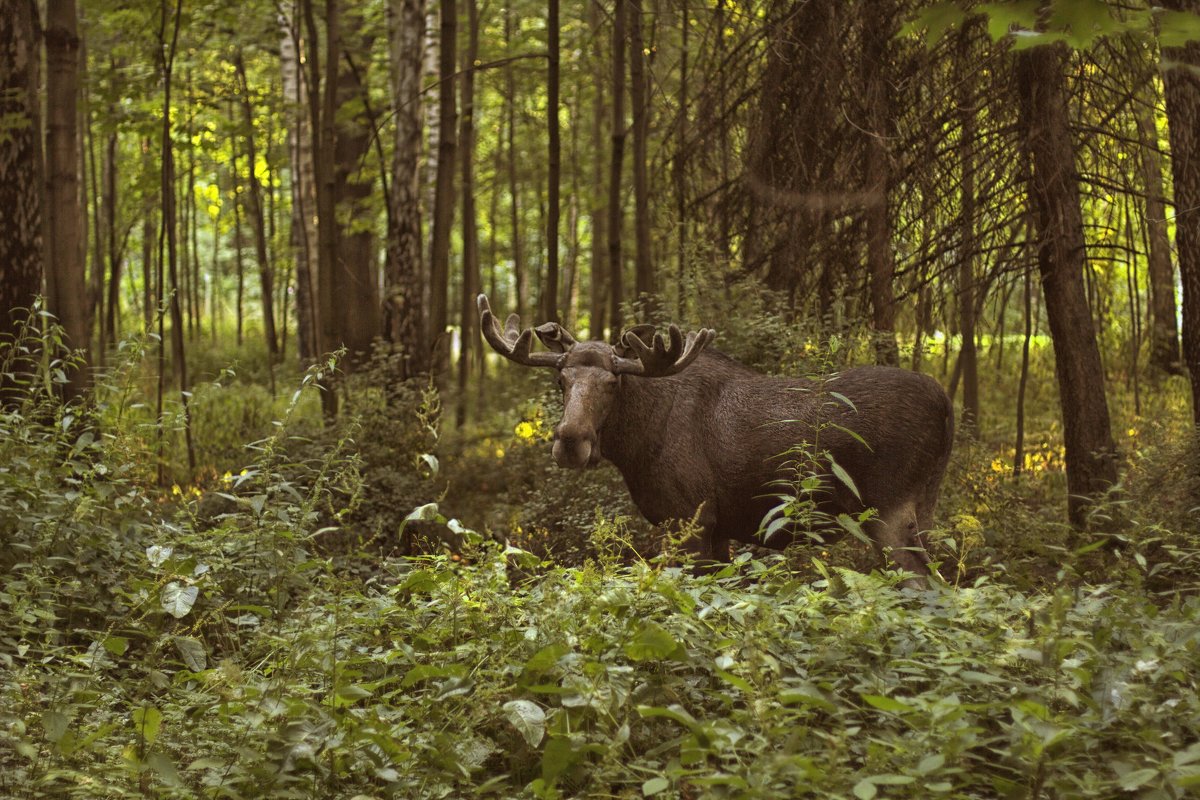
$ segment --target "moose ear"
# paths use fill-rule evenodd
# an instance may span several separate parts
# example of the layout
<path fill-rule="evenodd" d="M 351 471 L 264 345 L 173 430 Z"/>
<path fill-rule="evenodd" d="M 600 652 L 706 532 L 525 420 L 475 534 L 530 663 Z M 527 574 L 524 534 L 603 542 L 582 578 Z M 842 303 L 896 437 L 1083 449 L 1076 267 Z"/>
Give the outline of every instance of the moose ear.
<path fill-rule="evenodd" d="M 557 323 L 549 322 L 535 328 L 534 332 L 542 343 L 551 351 L 557 353 L 564 353 L 576 344 L 574 337 Z"/>
<path fill-rule="evenodd" d="M 631 348 L 625 344 L 626 337 L 631 335 L 636 337 L 642 341 L 647 347 L 651 346 L 656 330 L 655 326 L 650 324 L 638 324 L 624 331 L 619 339 L 617 344 L 613 346 L 615 355 L 622 358 L 630 357 Z"/>

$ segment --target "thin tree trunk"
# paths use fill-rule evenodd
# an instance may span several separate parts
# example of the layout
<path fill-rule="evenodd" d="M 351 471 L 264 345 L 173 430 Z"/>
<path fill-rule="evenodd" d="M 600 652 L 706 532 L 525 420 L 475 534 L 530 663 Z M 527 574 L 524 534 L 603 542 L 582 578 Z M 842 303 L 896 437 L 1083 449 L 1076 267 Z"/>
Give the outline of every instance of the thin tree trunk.
<path fill-rule="evenodd" d="M 1016 434 L 1014 450 L 1013 472 L 1014 478 L 1021 476 L 1024 466 L 1025 402 L 1029 371 L 1030 348 L 1033 331 L 1032 308 L 1032 269 L 1027 267 L 1024 274 L 1024 333 L 1016 412 Z"/>
<path fill-rule="evenodd" d="M 682 319 L 685 315 L 687 294 L 687 219 L 686 176 L 689 150 L 688 141 L 689 90 L 688 59 L 690 23 L 688 0 L 681 0 L 681 37 L 679 91 L 679 117 L 676 134 L 676 152 L 674 156 L 674 172 L 676 197 L 677 257 L 678 292 L 676 309 L 678 317 Z"/>
<path fill-rule="evenodd" d="M 391 341 L 400 346 L 405 363 L 400 379 L 428 372 L 430 365 L 426 333 L 420 187 L 422 120 L 421 84 L 426 11 L 424 0 L 389 0 L 388 12 L 392 93 L 395 128 L 391 197 L 393 207 L 388 219 L 393 228 L 389 231 L 387 251 L 387 293 L 385 330 Z"/>
<path fill-rule="evenodd" d="M 516 140 L 516 95 L 514 66 L 510 63 L 506 67 L 506 93 L 505 98 L 507 119 L 508 185 L 510 201 L 511 246 L 516 296 L 516 313 L 524 319 L 529 306 L 529 284 L 527 267 L 525 263 L 520 218 L 520 188 L 518 182 Z M 507 6 L 505 13 L 505 35 L 506 53 L 511 52 L 513 31 L 513 16 L 511 6 Z"/>
<path fill-rule="evenodd" d="M 254 111 L 250 96 L 243 55 L 240 46 L 234 54 L 234 68 L 237 76 L 244 142 L 244 152 L 247 160 L 248 212 L 254 235 L 255 253 L 259 268 L 263 321 L 268 357 L 272 362 L 278 358 L 278 342 L 275 324 L 274 299 L 274 278 L 269 257 L 261 185 L 257 176 L 257 146 L 254 131 Z"/>
<path fill-rule="evenodd" d="M 236 304 L 235 308 L 236 324 L 236 340 L 239 348 L 244 344 L 244 311 L 245 277 L 243 227 L 242 220 L 243 214 L 241 175 L 238 165 L 238 157 L 236 145 L 232 149 L 232 172 L 234 219 L 234 238 L 236 281 Z"/>
<path fill-rule="evenodd" d="M 1020 123 L 1031 160 L 1030 192 L 1036 212 L 1039 247 L 1038 260 L 1055 354 L 1065 442 L 1069 518 L 1077 527 L 1085 524 L 1089 505 L 1116 483 L 1117 465 L 1099 350 L 1082 276 L 1086 267 L 1086 249 L 1069 118 L 1062 46 L 1049 44 L 1016 54 L 1016 74 L 1020 105 Z"/>
<path fill-rule="evenodd" d="M 433 368 L 436 373 L 444 372 L 448 365 L 449 349 L 447 341 L 450 240 L 454 214 L 454 179 L 456 144 L 456 96 L 454 75 L 457 68 L 456 46 L 457 34 L 457 0 L 440 0 L 439 97 L 438 156 L 431 250 L 431 286 L 430 341 L 433 346 Z"/>
<path fill-rule="evenodd" d="M 77 106 L 79 91 L 79 41 L 75 0 L 49 0 L 45 29 L 47 117 L 45 158 L 47 187 L 45 214 L 46 280 L 46 301 L 48 310 L 57 316 L 67 335 L 70 346 L 87 352 L 90 347 L 90 322 L 88 318 L 86 278 L 83 242 L 83 211 L 80 201 L 80 180 Z M 63 388 L 68 397 L 79 396 L 89 385 L 89 373 L 85 365 L 68 375 L 69 383 Z"/>
<path fill-rule="evenodd" d="M 166 246 L 166 264 L 171 286 L 171 296 L 168 306 L 171 317 L 171 343 L 174 366 L 179 379 L 180 399 L 182 406 L 189 475 L 194 474 L 196 463 L 190 420 L 189 401 L 189 389 L 177 267 L 176 197 L 171 105 L 172 75 L 180 28 L 182 0 L 177 0 L 171 17 L 173 30 L 169 44 L 165 38 L 168 15 L 167 0 L 161 0 L 161 26 L 159 30 L 160 68 L 164 89 L 162 111 L 163 119 L 161 131 L 161 192 L 163 213 L 159 239 L 160 267 L 158 274 L 158 297 L 160 305 L 164 300 L 164 279 L 162 265 L 162 247 Z M 165 464 L 161 447 L 163 420 L 162 414 L 165 342 L 161 341 L 163 324 L 160 316 L 158 423 L 160 442 L 158 479 L 161 484 L 165 482 Z"/>
<path fill-rule="evenodd" d="M 4 135 L 0 137 L 0 337 L 9 340 L 19 332 L 40 291 L 44 259 L 42 205 L 44 179 L 40 146 L 39 98 L 37 72 L 38 54 L 34 18 L 36 7 L 32 0 L 0 0 L 0 118 L 5 121 Z M 26 378 L 24 365 L 8 361 L 0 363 L 0 408 L 20 401 L 11 389 Z"/>
<path fill-rule="evenodd" d="M 977 435 L 980 413 L 976 342 L 976 305 L 974 264 L 976 247 L 975 222 L 976 206 L 975 168 L 976 114 L 973 104 L 974 83 L 971 79 L 975 65 L 972 61 L 974 26 L 965 24 L 960 32 L 959 53 L 958 95 L 957 100 L 961 130 L 959 146 L 961 170 L 960 209 L 959 220 L 962 246 L 959 256 L 959 267 L 957 299 L 961 340 L 963 403 L 959 427 L 966 436 Z"/>
<path fill-rule="evenodd" d="M 590 339 L 599 341 L 604 339 L 607 283 L 606 250 L 608 245 L 607 214 L 603 189 L 604 162 L 603 149 L 603 123 L 605 109 L 603 87 L 605 78 L 602 57 L 594 53 L 592 64 L 592 89 L 593 95 L 590 157 L 591 161 L 590 213 L 591 247 L 589 292 Z M 592 31 L 601 30 L 601 8 L 599 2 L 588 2 L 588 24 Z"/>
<path fill-rule="evenodd" d="M 1163 59 L 1174 65 L 1165 72 L 1166 102 L 1172 159 L 1175 199 L 1176 247 L 1183 291 L 1182 344 L 1184 360 L 1190 379 L 1195 423 L 1200 429 L 1200 74 L 1200 45 L 1194 42 L 1180 48 L 1166 48 Z M 1168 0 L 1163 4 L 1177 11 L 1200 12 L 1200 3 L 1196 0 Z"/>
<path fill-rule="evenodd" d="M 89 301 L 88 318 L 96 328 L 96 360 L 99 365 L 104 366 L 109 333 L 106 328 L 108 316 L 105 312 L 105 277 L 107 272 L 105 254 L 105 229 L 102 223 L 103 215 L 103 190 L 100 175 L 100 169 L 97 164 L 95 123 L 90 100 L 91 92 L 91 77 L 87 70 L 87 56 L 85 44 L 81 42 L 79 53 L 83 87 L 84 112 L 82 116 L 86 141 L 86 156 L 88 167 L 88 189 L 85 193 L 91 200 L 91 221 L 90 230 L 92 261 L 89 276 Z"/>
<path fill-rule="evenodd" d="M 560 105 L 560 35 L 559 0 L 548 0 L 547 26 L 548 30 L 547 109 L 548 137 L 548 207 L 546 234 L 547 271 L 545 284 L 542 288 L 542 319 L 548 322 L 557 322 L 560 318 L 557 307 L 559 284 L 559 254 L 561 159 L 561 149 L 559 115 Z"/>
<path fill-rule="evenodd" d="M 640 0 L 629 0 L 630 95 L 632 118 L 632 164 L 635 207 L 635 292 L 639 305 L 639 317 L 643 320 L 652 319 L 658 306 L 651 238 L 651 213 L 649 197 L 648 148 L 650 117 L 648 82 L 645 61 L 643 27 L 643 9 Z"/>
<path fill-rule="evenodd" d="M 120 335 L 120 292 L 121 270 L 121 249 L 117 239 L 117 221 L 118 179 L 117 154 L 118 140 L 117 132 L 113 131 L 108 135 L 104 152 L 102 204 L 104 212 L 105 239 L 108 246 L 107 257 L 109 277 L 107 289 L 108 295 L 105 311 L 106 317 L 104 328 L 107 338 L 101 343 L 101 347 L 114 347 Z"/>
<path fill-rule="evenodd" d="M 889 50 L 896 15 L 892 0 L 866 0 L 868 18 L 864 21 L 862 58 L 864 79 L 864 98 L 868 117 L 865 135 L 865 157 L 864 172 L 868 205 L 866 211 L 867 260 L 870 277 L 870 294 L 875 342 L 876 360 L 879 364 L 898 365 L 899 352 L 895 331 L 895 302 L 893 290 L 895 267 L 889 206 L 891 180 L 887 142 L 892 133 L 893 127 L 886 73 L 889 62 Z"/>
<path fill-rule="evenodd" d="M 612 46 L 612 70 L 611 74 L 612 102 L 611 151 L 608 194 L 608 256 L 610 313 L 609 318 L 610 335 L 614 340 L 620 335 L 623 324 L 621 305 L 624 298 L 623 285 L 623 270 L 621 246 L 622 225 L 621 189 L 622 167 L 626 130 L 624 104 L 625 96 L 625 52 L 627 0 L 615 0 Z"/>
<path fill-rule="evenodd" d="M 479 44 L 479 14 L 476 0 L 465 0 L 468 19 L 468 45 L 463 55 L 462 74 L 462 107 L 459 137 L 462 178 L 462 235 L 463 239 L 462 284 L 460 311 L 460 348 L 458 366 L 458 394 L 456 412 L 456 425 L 461 428 L 466 423 L 469 374 L 472 358 L 483 356 L 479 347 L 480 339 L 475 333 L 473 324 L 477 314 L 475 298 L 480 286 L 478 225 L 476 216 L 474 163 L 475 153 L 475 133 L 474 129 L 475 75 L 474 65 L 477 59 Z"/>
<path fill-rule="evenodd" d="M 1164 190 L 1162 166 L 1158 148 L 1159 139 L 1152 109 L 1140 107 L 1135 111 L 1141 143 L 1139 165 L 1142 185 L 1146 195 L 1144 209 L 1143 228 L 1148 260 L 1148 279 L 1150 286 L 1150 307 L 1151 327 L 1150 362 L 1152 367 L 1168 374 L 1180 374 L 1182 370 L 1177 319 L 1174 270 L 1172 266 Z"/>
<path fill-rule="evenodd" d="M 297 11 L 294 2 L 289 12 L 281 17 L 281 65 L 283 91 L 289 107 L 288 141 L 290 186 L 292 206 L 290 239 L 295 266 L 296 286 L 297 350 L 300 363 L 311 364 L 317 356 L 317 327 L 313 296 L 313 271 L 316 234 L 312 224 L 315 202 L 310 119 L 305 110 L 305 95 L 302 90 L 301 41 Z"/>

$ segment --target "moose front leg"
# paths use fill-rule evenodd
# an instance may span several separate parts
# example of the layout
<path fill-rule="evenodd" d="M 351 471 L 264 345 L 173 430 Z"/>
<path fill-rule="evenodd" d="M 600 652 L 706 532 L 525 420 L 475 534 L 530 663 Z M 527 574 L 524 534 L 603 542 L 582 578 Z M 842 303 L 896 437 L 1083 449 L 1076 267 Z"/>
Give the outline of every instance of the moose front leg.
<path fill-rule="evenodd" d="M 923 545 L 917 511 L 915 503 L 905 503 L 880 515 L 872 524 L 872 540 L 885 568 L 893 565 L 911 575 L 901 583 L 907 588 L 922 589 L 928 588 L 928 580 L 930 560 L 928 553 Z"/>
<path fill-rule="evenodd" d="M 715 564 L 726 564 L 729 560 L 729 545 L 730 537 L 720 529 L 715 508 L 711 502 L 705 502 L 691 521 L 683 524 L 694 529 L 694 533 L 682 542 L 682 547 L 685 552 L 691 554 L 701 568 Z"/>

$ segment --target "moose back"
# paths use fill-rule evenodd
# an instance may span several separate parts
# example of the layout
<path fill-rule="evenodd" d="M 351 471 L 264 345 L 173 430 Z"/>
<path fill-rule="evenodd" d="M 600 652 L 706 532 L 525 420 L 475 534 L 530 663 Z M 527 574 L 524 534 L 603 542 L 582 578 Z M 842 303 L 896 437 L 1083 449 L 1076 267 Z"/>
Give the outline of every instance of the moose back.
<path fill-rule="evenodd" d="M 821 511 L 855 515 L 868 507 L 878 512 L 865 526 L 881 558 L 910 573 L 907 585 L 924 586 L 929 562 L 922 534 L 932 527 L 933 513 L 953 442 L 953 410 L 949 398 L 935 379 L 895 367 L 852 368 L 821 381 L 763 375 L 708 347 L 716 333 L 707 328 L 685 335 L 673 324 L 665 337 L 646 325 L 624 331 L 619 344 L 576 340 L 556 322 L 522 330 L 516 315 L 511 315 L 502 331 L 483 294 L 477 298 L 484 338 L 498 353 L 518 363 L 554 369 L 563 393 L 564 414 L 554 433 L 553 456 L 561 467 L 583 468 L 607 459 L 620 471 L 638 509 L 652 523 L 697 517 L 703 533 L 690 545 L 702 560 L 727 561 L 730 540 L 764 544 L 759 534 L 763 518 L 777 502 L 778 482 L 793 477 L 798 452 L 833 460 L 851 480 L 826 479 L 816 497 Z M 766 544 L 777 546 L 792 539 L 773 536 Z M 534 333 L 548 350 L 532 350 Z"/>

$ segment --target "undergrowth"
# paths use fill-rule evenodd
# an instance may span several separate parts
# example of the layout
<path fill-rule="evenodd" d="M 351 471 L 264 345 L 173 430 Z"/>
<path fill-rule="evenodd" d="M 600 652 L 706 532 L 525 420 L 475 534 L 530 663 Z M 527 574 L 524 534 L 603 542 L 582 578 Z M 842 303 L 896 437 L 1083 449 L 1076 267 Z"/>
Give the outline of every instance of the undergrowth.
<path fill-rule="evenodd" d="M 548 477 L 536 403 L 509 437 L 474 441 L 474 471 L 439 463 L 437 398 L 418 385 L 374 395 L 368 387 L 347 387 L 355 419 L 326 432 L 313 424 L 315 372 L 286 394 L 236 466 L 214 463 L 201 485 L 155 488 L 153 439 L 120 364 L 104 376 L 94 405 L 63 405 L 55 399 L 55 360 L 48 357 L 20 399 L 0 411 L 0 797 L 46 798 L 836 797 L 1185 797 L 1200 787 L 1200 552 L 1192 507 L 1140 505 L 1134 498 L 1189 475 L 1188 446 L 1167 444 L 1143 447 L 1122 490 L 1097 512 L 1122 516 L 1121 548 L 1102 547 L 1108 536 L 1072 538 L 1047 508 L 1044 471 L 1013 480 L 986 443 L 958 448 L 934 540 L 947 582 L 919 592 L 898 588 L 899 574 L 848 570 L 852 557 L 811 548 L 782 556 L 746 552 L 717 573 L 699 574 L 673 558 L 631 556 L 642 529 L 587 487 L 612 485 L 603 472 L 571 482 Z M 445 488 L 466 474 L 510 500 L 505 510 L 477 526 L 453 519 Z M 586 528 L 586 544 L 560 559 L 537 533 L 537 525 Z M 379 543 L 421 527 L 433 535 L 428 554 L 409 557 Z M 264 423 L 257 410 L 242 419 L 249 428 Z"/>

